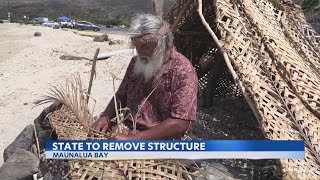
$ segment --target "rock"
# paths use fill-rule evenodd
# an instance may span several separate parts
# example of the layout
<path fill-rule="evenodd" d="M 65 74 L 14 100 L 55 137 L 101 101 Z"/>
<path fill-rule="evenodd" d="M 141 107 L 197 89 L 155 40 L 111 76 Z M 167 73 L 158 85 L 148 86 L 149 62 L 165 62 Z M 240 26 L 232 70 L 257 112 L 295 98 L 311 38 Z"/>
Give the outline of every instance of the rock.
<path fill-rule="evenodd" d="M 122 40 L 110 40 L 109 43 L 109 45 L 117 45 L 115 44 L 123 45 L 125 42 Z"/>
<path fill-rule="evenodd" d="M 113 45 L 118 44 L 114 41 L 109 41 L 109 45 Z"/>
<path fill-rule="evenodd" d="M 110 40 L 109 39 L 108 35 L 106 34 L 105 34 L 98 36 L 94 37 L 93 41 L 96 42 L 102 42 Z"/>
<path fill-rule="evenodd" d="M 55 175 L 51 175 L 53 174 L 49 172 L 45 174 L 43 178 L 45 180 L 54 180 L 63 179 L 63 176 L 59 174 Z"/>
<path fill-rule="evenodd" d="M 38 173 L 39 161 L 40 163 L 39 158 L 30 152 L 26 150 L 18 148 L 0 168 L 0 178 L 2 179 L 15 180 L 32 180 L 33 178 L 33 174 Z"/>
<path fill-rule="evenodd" d="M 22 163 L 27 162 L 31 165 L 35 164 L 38 165 L 39 165 L 39 158 L 35 155 L 27 150 L 23 149 L 17 148 L 11 156 L 10 156 L 6 162 L 11 163 L 21 162 Z M 33 169 L 37 170 L 37 168 L 35 168 Z M 38 171 L 34 171 L 36 172 Z"/>
<path fill-rule="evenodd" d="M 123 45 L 125 42 L 126 41 L 120 40 L 116 40 L 116 43 L 120 45 Z"/>
<path fill-rule="evenodd" d="M 63 179 L 62 177 L 66 175 L 69 171 L 70 169 L 69 164 L 67 160 L 61 160 L 49 159 L 41 158 L 40 164 L 39 167 L 39 174 L 38 172 L 39 177 L 43 177 L 44 180 L 48 180 Z"/>
<path fill-rule="evenodd" d="M 55 102 L 48 107 L 44 109 L 41 113 L 34 121 L 34 123 L 36 127 L 37 131 L 46 130 L 52 130 L 51 126 L 47 118 L 46 117 L 49 113 L 54 112 L 56 110 L 60 109 L 62 105 L 63 104 L 59 102 Z"/>
<path fill-rule="evenodd" d="M 235 177 L 230 173 L 226 167 L 221 164 L 217 163 L 213 163 L 207 164 L 209 163 L 205 163 L 200 165 L 204 168 L 202 168 L 196 172 L 195 171 L 196 178 L 194 179 L 199 180 L 212 180 L 229 179 L 235 179 Z"/>
<path fill-rule="evenodd" d="M 47 140 L 51 140 L 51 138 L 52 130 L 40 130 L 42 131 L 37 131 L 38 136 L 39 146 L 40 149 L 44 149 L 45 148 L 45 144 Z"/>
<path fill-rule="evenodd" d="M 44 109 L 41 113 L 34 121 L 35 126 L 37 131 L 37 134 L 39 142 L 40 149 L 43 149 L 45 146 L 45 141 L 53 138 L 51 136 L 52 132 L 52 128 L 49 122 L 48 118 L 46 118 L 47 115 L 52 112 L 61 108 L 62 104 L 58 102 L 55 103 L 51 104 L 50 106 Z"/>
<path fill-rule="evenodd" d="M 41 32 L 35 32 L 34 35 L 35 37 L 39 36 L 40 37 L 41 36 Z"/>
<path fill-rule="evenodd" d="M 34 141 L 33 135 L 34 133 L 33 125 L 29 124 L 31 125 L 26 126 L 22 132 L 18 135 L 14 142 L 13 142 L 6 148 L 5 148 L 3 156 L 4 158 L 5 163 L 9 157 L 14 153 L 16 149 L 20 148 L 21 149 L 29 150 Z"/>
<path fill-rule="evenodd" d="M 117 43 L 113 41 L 109 41 L 109 45 L 113 45 L 117 44 Z"/>

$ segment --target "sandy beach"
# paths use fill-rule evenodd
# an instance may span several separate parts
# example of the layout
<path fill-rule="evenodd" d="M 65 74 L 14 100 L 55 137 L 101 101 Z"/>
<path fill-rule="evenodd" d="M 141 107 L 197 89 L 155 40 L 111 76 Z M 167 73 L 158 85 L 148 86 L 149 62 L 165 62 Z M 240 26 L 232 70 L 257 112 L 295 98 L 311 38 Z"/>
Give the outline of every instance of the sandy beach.
<path fill-rule="evenodd" d="M 85 57 L 92 59 L 97 48 L 100 48 L 100 52 L 103 53 L 121 50 L 129 48 L 127 37 L 125 33 L 113 33 L 108 36 L 113 40 L 124 40 L 124 44 L 109 45 L 108 42 L 94 42 L 92 37 L 81 36 L 69 31 L 44 27 L 14 24 L 0 24 L 0 88 L 0 148 L 0 166 L 3 162 L 3 151 L 28 124 L 33 124 L 33 121 L 49 104 L 37 106 L 33 103 L 47 93 L 50 87 L 63 83 L 65 79 L 78 72 L 79 72 L 85 86 L 88 86 L 90 77 L 91 65 L 88 60 L 61 60 L 60 56 L 65 55 Z M 124 54 L 111 57 L 111 58 L 97 62 L 97 75 L 93 83 L 91 96 L 96 100 L 94 115 L 98 115 L 106 106 L 113 94 L 112 77 L 110 73 L 116 74 L 119 79 L 123 78 L 127 66 L 133 54 Z M 42 37 L 35 37 L 33 33 L 37 31 L 42 33 Z M 115 83 L 116 89 L 121 81 L 116 79 Z"/>

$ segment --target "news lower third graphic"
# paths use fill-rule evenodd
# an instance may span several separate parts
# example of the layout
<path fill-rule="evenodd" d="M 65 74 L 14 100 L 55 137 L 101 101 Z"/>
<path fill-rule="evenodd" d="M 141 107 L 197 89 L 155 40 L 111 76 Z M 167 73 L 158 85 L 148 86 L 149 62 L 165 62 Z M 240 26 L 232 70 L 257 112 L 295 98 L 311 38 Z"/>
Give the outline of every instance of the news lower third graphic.
<path fill-rule="evenodd" d="M 127 141 L 119 140 L 115 141 L 107 140 L 85 140 L 81 141 L 77 140 L 58 141 L 50 140 L 46 142 L 46 159 L 81 159 L 104 160 L 121 160 L 144 159 L 218 159 L 288 159 L 301 159 L 305 157 L 304 152 L 304 142 L 300 140 L 289 141 L 285 140 L 166 140 L 133 140 Z"/>

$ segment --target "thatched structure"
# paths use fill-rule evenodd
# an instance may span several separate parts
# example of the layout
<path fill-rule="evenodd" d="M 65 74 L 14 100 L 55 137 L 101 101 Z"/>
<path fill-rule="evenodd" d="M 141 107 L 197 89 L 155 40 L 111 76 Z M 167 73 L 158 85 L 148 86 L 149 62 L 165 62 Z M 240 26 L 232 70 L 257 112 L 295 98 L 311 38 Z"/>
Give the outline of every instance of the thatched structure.
<path fill-rule="evenodd" d="M 210 106 L 212 97 L 244 97 L 247 101 L 259 122 L 266 138 L 273 140 L 286 140 L 303 139 L 305 143 L 305 159 L 284 159 L 280 160 L 284 179 L 319 179 L 320 175 L 320 64 L 319 42 L 320 38 L 314 30 L 308 25 L 300 8 L 294 5 L 291 1 L 271 0 L 178 0 L 172 10 L 166 17 L 175 32 L 175 44 L 178 50 L 184 54 L 192 61 L 198 72 L 200 89 L 199 94 L 205 100 L 203 105 Z M 198 7 L 200 1 L 202 6 Z"/>
<path fill-rule="evenodd" d="M 319 46 L 320 38 L 310 26 L 308 26 L 301 10 L 289 1 L 267 0 L 178 0 L 172 10 L 165 18 L 171 24 L 175 34 L 175 44 L 178 50 L 188 57 L 197 69 L 199 80 L 199 95 L 204 100 L 202 105 L 211 106 L 213 97 L 228 98 L 236 97 L 245 98 L 255 115 L 266 138 L 271 140 L 300 139 L 305 140 L 305 159 L 284 159 L 280 160 L 284 179 L 319 179 L 320 175 L 320 86 L 320 59 Z M 66 176 L 76 179 L 191 179 L 196 175 L 190 172 L 190 167 L 183 163 L 164 161 L 142 160 L 144 161 L 69 161 L 70 173 Z M 76 85 L 72 84 L 65 89 L 55 88 L 52 94 L 47 100 L 57 100 L 65 104 L 59 109 L 47 116 L 51 125 L 56 132 L 58 139 L 109 139 L 109 134 L 93 133 L 91 127 L 93 118 L 86 104 L 80 80 L 76 80 Z"/>

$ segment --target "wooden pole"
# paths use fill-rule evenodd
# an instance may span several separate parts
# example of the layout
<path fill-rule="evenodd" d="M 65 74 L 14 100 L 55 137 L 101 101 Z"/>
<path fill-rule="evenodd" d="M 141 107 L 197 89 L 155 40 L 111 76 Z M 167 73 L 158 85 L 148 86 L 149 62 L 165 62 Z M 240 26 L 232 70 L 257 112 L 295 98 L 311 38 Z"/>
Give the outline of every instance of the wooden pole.
<path fill-rule="evenodd" d="M 162 0 L 152 0 L 152 11 L 153 15 L 158 16 L 162 18 L 163 10 L 163 5 L 164 1 Z"/>
<path fill-rule="evenodd" d="M 202 12 L 202 0 L 198 0 L 198 10 L 197 10 L 200 17 L 202 23 L 205 27 L 209 33 L 212 37 L 214 41 L 218 47 L 223 56 L 227 66 L 234 80 L 237 84 L 243 95 L 248 103 L 260 125 L 261 128 L 261 122 L 259 121 L 260 117 L 255 105 L 254 104 L 253 99 L 252 101 L 249 94 L 247 91 L 233 68 L 230 60 L 229 57 L 225 51 L 222 47 L 222 45 L 218 38 L 211 28 L 207 21 L 206 21 L 204 16 Z"/>
<path fill-rule="evenodd" d="M 89 101 L 89 95 L 90 97 L 91 90 L 93 79 L 93 78 L 96 74 L 96 67 L 97 57 L 99 53 L 100 49 L 98 48 L 97 47 L 96 53 L 95 53 L 92 66 L 90 80 L 88 89 L 87 100 L 87 105 Z"/>

